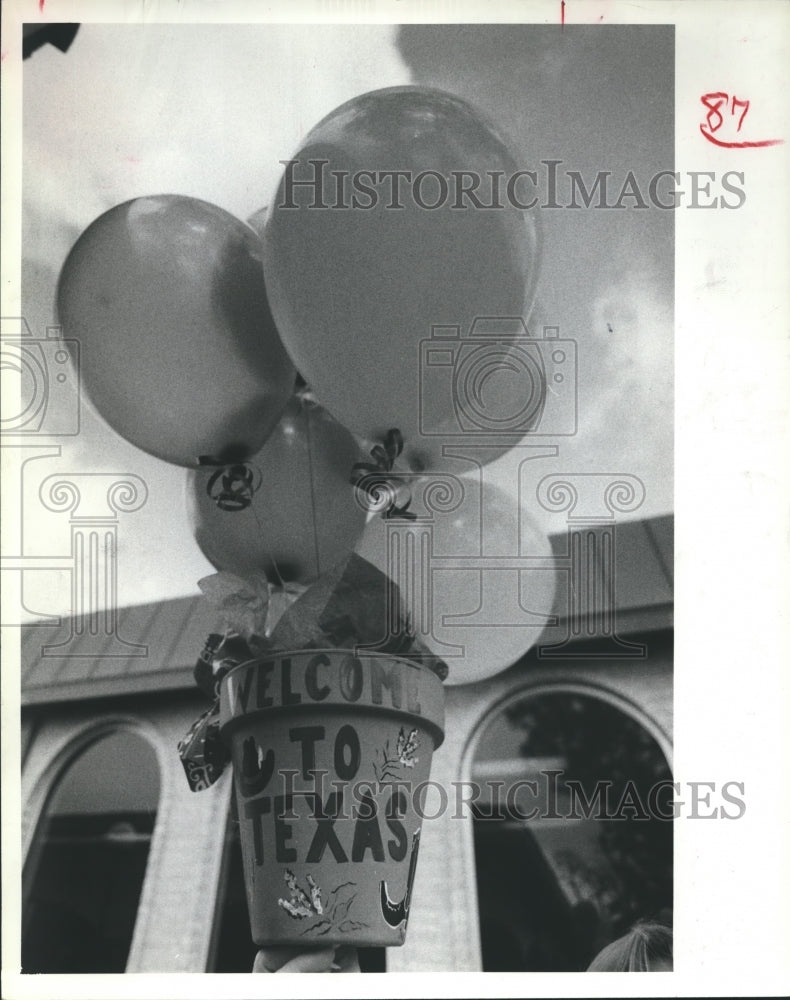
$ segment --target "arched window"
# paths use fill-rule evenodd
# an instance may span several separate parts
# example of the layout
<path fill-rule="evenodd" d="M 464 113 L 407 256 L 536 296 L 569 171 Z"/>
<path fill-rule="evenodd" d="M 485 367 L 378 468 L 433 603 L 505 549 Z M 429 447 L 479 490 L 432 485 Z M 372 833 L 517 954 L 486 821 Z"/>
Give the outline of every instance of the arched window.
<path fill-rule="evenodd" d="M 657 740 L 639 721 L 608 700 L 580 690 L 523 693 L 495 712 L 482 731 L 472 766 L 472 777 L 482 789 L 475 811 L 475 851 L 484 971 L 582 971 L 601 948 L 644 918 L 671 925 L 673 844 L 671 771 Z"/>
<path fill-rule="evenodd" d="M 159 767 L 153 747 L 141 736 L 127 729 L 99 735 L 82 749 L 58 775 L 45 803 L 24 868 L 23 885 L 22 972 L 27 973 L 116 973 L 125 971 L 158 807 L 160 784 Z"/>

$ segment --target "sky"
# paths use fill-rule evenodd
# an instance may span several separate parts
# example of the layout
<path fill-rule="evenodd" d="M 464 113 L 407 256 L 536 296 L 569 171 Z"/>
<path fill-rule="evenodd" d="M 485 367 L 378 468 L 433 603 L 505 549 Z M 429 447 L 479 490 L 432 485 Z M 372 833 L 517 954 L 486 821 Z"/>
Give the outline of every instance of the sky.
<path fill-rule="evenodd" d="M 579 170 L 589 185 L 599 170 L 611 170 L 615 192 L 630 169 L 644 186 L 658 170 L 674 168 L 672 30 L 627 28 L 588 31 L 526 26 L 472 26 L 104 25 L 85 24 L 66 54 L 46 45 L 24 64 L 23 227 L 23 313 L 35 338 L 54 322 L 53 305 L 58 274 L 67 253 L 84 228 L 105 210 L 133 197 L 170 192 L 202 198 L 245 220 L 268 203 L 285 159 L 317 121 L 339 104 L 365 91 L 408 82 L 440 87 L 471 101 L 494 120 L 508 138 L 520 167 L 542 170 L 541 160 L 560 160 L 562 170 Z M 595 209 L 543 212 L 544 252 L 532 324 L 554 326 L 578 344 L 579 434 L 563 443 L 555 464 L 533 462 L 518 480 L 512 454 L 486 469 L 493 483 L 531 497 L 539 477 L 549 472 L 615 472 L 640 477 L 646 498 L 634 517 L 662 514 L 673 510 L 673 212 Z M 80 435 L 36 440 L 61 448 L 25 465 L 18 510 L 11 499 L 4 531 L 25 534 L 12 553 L 40 558 L 41 570 L 24 573 L 24 617 L 70 613 L 70 571 L 45 565 L 70 553 L 69 515 L 44 509 L 38 491 L 48 475 L 92 472 L 137 475 L 148 488 L 144 505 L 118 518 L 118 602 L 133 604 L 197 592 L 197 580 L 213 571 L 195 544 L 187 512 L 185 470 L 146 455 L 114 434 L 83 398 Z M 562 530 L 564 523 L 536 506 L 531 512 L 547 532 Z"/>

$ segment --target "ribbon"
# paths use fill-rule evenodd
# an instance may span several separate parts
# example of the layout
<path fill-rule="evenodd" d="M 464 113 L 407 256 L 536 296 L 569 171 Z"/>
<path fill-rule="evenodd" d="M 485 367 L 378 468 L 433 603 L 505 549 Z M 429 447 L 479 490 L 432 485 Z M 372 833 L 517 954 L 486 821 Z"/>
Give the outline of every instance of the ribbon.
<path fill-rule="evenodd" d="M 416 515 L 408 509 L 411 503 L 412 498 L 402 479 L 391 474 L 395 461 L 400 455 L 403 449 L 403 438 L 398 428 L 391 428 L 380 443 L 375 444 L 370 453 L 373 462 L 357 462 L 352 467 L 350 481 L 357 491 L 363 495 L 363 501 L 369 510 L 380 512 L 382 517 L 386 519 L 398 518 L 410 520 L 416 519 Z M 399 502 L 399 493 L 403 489 L 406 493 L 405 502 Z"/>
<path fill-rule="evenodd" d="M 252 657 L 252 653 L 243 638 L 239 636 L 225 636 L 211 632 L 192 671 L 197 685 L 202 692 L 212 699 L 212 705 L 198 718 L 178 744 L 178 751 L 190 789 L 195 792 L 206 789 L 217 781 L 230 761 L 230 753 L 220 737 L 219 686 L 222 679 L 231 668 Z"/>
<path fill-rule="evenodd" d="M 221 633 L 211 633 L 208 637 L 200 654 L 193 670 L 193 676 L 198 687 L 208 698 L 213 700 L 216 696 L 217 690 L 214 677 L 214 656 L 222 644 L 224 637 Z"/>
<path fill-rule="evenodd" d="M 246 462 L 217 468 L 206 484 L 206 493 L 222 511 L 233 512 L 247 509 L 252 503 L 253 497 L 261 485 L 262 477 L 257 467 Z"/>
<path fill-rule="evenodd" d="M 262 572 L 250 574 L 244 578 L 225 572 L 220 572 L 197 581 L 201 591 L 219 613 L 221 631 L 210 633 L 192 671 L 197 686 L 212 704 L 195 722 L 178 744 L 178 751 L 191 791 L 201 791 L 216 782 L 231 758 L 220 736 L 219 703 L 220 682 L 231 668 L 263 654 L 271 647 L 265 635 L 267 625 L 272 619 L 272 596 L 278 596 L 276 612 L 281 615 L 285 588 L 273 587 Z M 226 473 L 227 469 L 219 469 L 211 479 Z"/>
<path fill-rule="evenodd" d="M 191 791 L 195 792 L 207 789 L 219 779 L 230 759 L 230 755 L 220 739 L 219 730 L 219 709 L 217 701 L 194 724 L 178 744 L 178 751 L 186 776 Z"/>

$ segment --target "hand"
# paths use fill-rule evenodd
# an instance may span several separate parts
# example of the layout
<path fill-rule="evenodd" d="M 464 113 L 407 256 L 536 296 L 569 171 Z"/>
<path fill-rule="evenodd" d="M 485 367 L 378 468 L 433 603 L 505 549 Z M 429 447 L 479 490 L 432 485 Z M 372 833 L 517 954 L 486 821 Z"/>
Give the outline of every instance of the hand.
<path fill-rule="evenodd" d="M 331 947 L 307 949 L 298 947 L 264 948 L 257 953 L 252 972 L 259 973 L 346 972 L 360 972 L 357 950 L 349 946 L 342 946 L 335 949 Z"/>

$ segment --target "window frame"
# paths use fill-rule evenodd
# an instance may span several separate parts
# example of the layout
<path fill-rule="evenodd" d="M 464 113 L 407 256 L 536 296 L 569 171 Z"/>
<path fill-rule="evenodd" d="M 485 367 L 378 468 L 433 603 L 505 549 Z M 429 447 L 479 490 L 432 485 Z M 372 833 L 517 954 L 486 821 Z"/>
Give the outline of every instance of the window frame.
<path fill-rule="evenodd" d="M 25 877 L 29 865 L 37 866 L 41 846 L 36 844 L 36 833 L 45 817 L 46 807 L 59 783 L 82 753 L 99 740 L 121 732 L 132 734 L 144 740 L 155 753 L 159 776 L 159 792 L 155 821 L 142 885 L 138 901 L 133 932 L 125 971 L 132 971 L 139 950 L 142 925 L 141 915 L 145 914 L 155 891 L 157 859 L 161 853 L 166 825 L 162 813 L 164 804 L 168 801 L 167 789 L 168 775 L 161 738 L 154 727 L 131 715 L 112 713 L 80 723 L 58 718 L 42 720 L 35 733 L 22 772 L 22 842 L 20 884 L 20 920 L 18 926 L 20 955 L 22 920 L 30 890 L 35 879 L 35 868 Z"/>
<path fill-rule="evenodd" d="M 674 777 L 673 751 L 671 734 L 643 704 L 621 692 L 611 680 L 607 683 L 605 669 L 601 669 L 603 665 L 597 665 L 590 670 L 558 669 L 555 676 L 537 675 L 513 680 L 483 705 L 470 729 L 461 755 L 459 773 L 461 781 L 471 781 L 473 765 L 483 734 L 496 717 L 513 704 L 549 695 L 574 694 L 600 700 L 618 710 L 642 726 L 655 741 L 666 759 L 670 772 Z M 482 941 L 477 890 L 473 822 L 470 816 L 464 825 L 463 844 L 467 864 L 471 863 L 472 884 L 469 890 L 471 912 L 470 919 L 475 928 L 478 968 L 482 971 Z M 670 693 L 673 673 L 669 671 Z"/>
<path fill-rule="evenodd" d="M 445 740 L 432 759 L 431 779 L 450 787 L 451 782 L 471 783 L 472 766 L 484 730 L 506 705 L 533 695 L 573 693 L 600 698 L 638 722 L 655 739 L 673 771 L 672 738 L 673 667 L 671 650 L 659 651 L 636 664 L 613 660 L 582 660 L 530 665 L 526 670 L 519 664 L 479 684 L 447 686 Z M 389 950 L 387 971 L 482 971 L 481 939 L 476 877 L 473 818 L 471 814 L 452 820 L 449 809 L 446 817 L 424 825 L 407 939 L 404 947 Z"/>

